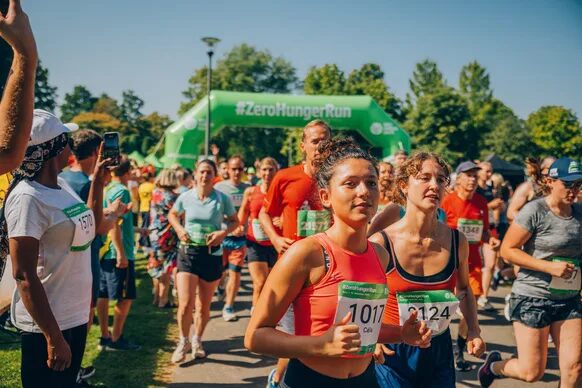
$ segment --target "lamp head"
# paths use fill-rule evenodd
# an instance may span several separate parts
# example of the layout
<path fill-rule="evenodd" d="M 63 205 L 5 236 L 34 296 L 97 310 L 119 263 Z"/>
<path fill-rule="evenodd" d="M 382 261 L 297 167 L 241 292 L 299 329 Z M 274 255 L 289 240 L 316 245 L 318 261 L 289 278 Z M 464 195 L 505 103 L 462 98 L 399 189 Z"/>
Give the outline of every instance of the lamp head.
<path fill-rule="evenodd" d="M 220 42 L 220 39 L 215 37 L 203 37 L 201 40 L 208 45 L 209 48 L 213 48 L 216 44 Z"/>

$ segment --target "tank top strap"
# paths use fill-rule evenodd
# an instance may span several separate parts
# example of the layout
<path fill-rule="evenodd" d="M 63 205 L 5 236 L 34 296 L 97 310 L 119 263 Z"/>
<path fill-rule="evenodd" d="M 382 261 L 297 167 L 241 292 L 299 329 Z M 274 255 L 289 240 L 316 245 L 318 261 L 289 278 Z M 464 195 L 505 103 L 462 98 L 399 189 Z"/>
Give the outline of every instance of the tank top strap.
<path fill-rule="evenodd" d="M 395 256 L 390 240 L 384 230 L 383 229 L 380 233 L 382 237 L 384 242 L 384 246 L 388 252 L 389 258 L 388 264 L 385 270 L 385 273 L 389 273 L 393 268 L 394 270 L 395 263 L 394 265 Z"/>

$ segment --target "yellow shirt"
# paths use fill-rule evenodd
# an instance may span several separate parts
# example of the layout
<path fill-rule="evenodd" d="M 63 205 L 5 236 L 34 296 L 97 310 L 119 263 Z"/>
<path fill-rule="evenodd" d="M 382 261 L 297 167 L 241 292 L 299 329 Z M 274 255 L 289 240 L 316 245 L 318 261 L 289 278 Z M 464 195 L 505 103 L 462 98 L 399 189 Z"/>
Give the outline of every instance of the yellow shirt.
<path fill-rule="evenodd" d="M 3 206 L 3 203 L 6 195 L 6 191 L 7 191 L 11 181 L 12 181 L 12 176 L 9 172 L 5 174 L 0 176 L 0 206 Z"/>
<path fill-rule="evenodd" d="M 154 184 L 150 182 L 145 182 L 139 185 L 138 192 L 140 201 L 139 212 L 149 212 L 150 210 L 151 201 L 152 197 L 152 193 L 154 189 Z"/>

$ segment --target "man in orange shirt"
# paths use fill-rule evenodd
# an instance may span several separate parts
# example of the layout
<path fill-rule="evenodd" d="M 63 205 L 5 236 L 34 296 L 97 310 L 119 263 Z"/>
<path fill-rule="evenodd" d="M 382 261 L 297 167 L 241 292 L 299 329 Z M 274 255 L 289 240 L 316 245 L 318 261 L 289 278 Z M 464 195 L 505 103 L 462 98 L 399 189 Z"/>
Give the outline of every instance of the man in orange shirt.
<path fill-rule="evenodd" d="M 446 213 L 448 226 L 463 232 L 469 243 L 469 282 L 474 295 L 477 299 L 483 293 L 482 280 L 482 259 L 480 251 L 481 246 L 484 242 L 489 244 L 492 249 L 499 249 L 500 242 L 497 238 L 490 236 L 487 200 L 482 196 L 475 193 L 477 188 L 477 173 L 481 168 L 471 161 L 464 161 L 456 169 L 457 176 L 455 190 L 443 198 L 441 206 Z M 471 367 L 464 359 L 463 352 L 465 347 L 468 327 L 463 317 L 459 325 L 459 334 L 457 340 L 459 349 L 456 364 L 458 370 L 467 370 Z"/>
<path fill-rule="evenodd" d="M 296 241 L 310 235 L 325 231 L 329 227 L 330 215 L 321 204 L 314 175 L 313 161 L 317 155 L 317 149 L 320 142 L 331 138 L 331 128 L 322 120 L 313 120 L 304 127 L 300 148 L 304 156 L 304 162 L 298 165 L 281 170 L 276 174 L 268 190 L 263 208 L 259 215 L 259 219 L 265 232 L 271 241 L 280 256 Z M 280 358 L 277 367 L 269 373 L 268 387 L 276 387 L 286 369 L 288 360 Z M 282 320 L 283 331 L 293 331 L 292 323 L 293 317 L 290 309 Z M 282 228 L 277 228 L 273 223 L 273 219 L 278 217 L 282 218 Z"/>

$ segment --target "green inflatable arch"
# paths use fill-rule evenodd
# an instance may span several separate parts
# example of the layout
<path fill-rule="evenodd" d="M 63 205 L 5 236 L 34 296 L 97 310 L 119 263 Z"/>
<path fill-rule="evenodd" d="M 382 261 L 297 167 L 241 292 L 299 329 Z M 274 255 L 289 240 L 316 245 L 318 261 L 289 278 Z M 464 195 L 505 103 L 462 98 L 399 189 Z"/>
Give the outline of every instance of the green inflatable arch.
<path fill-rule="evenodd" d="M 374 147 L 380 148 L 384 157 L 392 154 L 400 148 L 410 152 L 410 137 L 370 96 L 332 96 L 294 95 L 216 91 L 212 91 L 210 96 L 211 102 L 211 134 L 226 126 L 282 128 L 289 127 L 302 127 L 311 120 L 322 119 L 329 123 L 333 130 L 355 130 Z M 207 98 L 203 98 L 200 102 L 170 126 L 165 132 L 165 154 L 160 161 L 166 166 L 178 163 L 187 167 L 192 167 L 199 156 L 199 150 L 204 141 L 207 109 Z"/>

